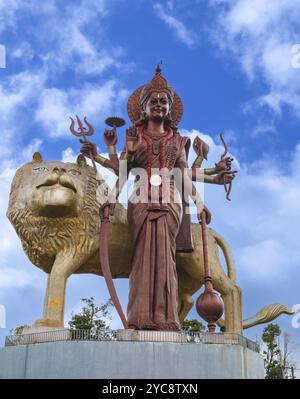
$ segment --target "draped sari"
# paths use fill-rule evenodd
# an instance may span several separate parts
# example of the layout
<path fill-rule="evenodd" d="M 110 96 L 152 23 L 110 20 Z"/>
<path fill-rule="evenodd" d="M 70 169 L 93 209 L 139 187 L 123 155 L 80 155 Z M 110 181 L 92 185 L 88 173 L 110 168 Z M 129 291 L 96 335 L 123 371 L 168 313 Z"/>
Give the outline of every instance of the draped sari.
<path fill-rule="evenodd" d="M 151 202 L 145 203 L 137 201 L 137 195 L 141 193 L 139 188 L 147 186 L 147 181 L 141 179 L 135 182 L 135 187 L 139 187 L 129 198 L 127 215 L 133 244 L 132 268 L 129 280 L 129 298 L 127 310 L 127 316 L 129 328 L 139 329 L 162 330 L 176 331 L 180 330 L 180 323 L 178 317 L 178 287 L 176 267 L 176 238 L 180 228 L 182 217 L 182 205 L 174 179 L 170 179 L 169 202 L 160 205 L 156 202 L 155 207 Z M 165 147 L 166 165 L 170 171 L 174 166 L 182 168 L 187 167 L 185 147 L 187 139 L 175 133 L 167 142 Z M 149 163 L 149 146 L 144 138 L 135 154 L 134 161 L 130 168 L 140 167 L 145 169 Z M 164 137 L 150 136 L 154 142 L 151 163 L 151 168 L 160 168 L 160 159 L 155 148 Z"/>

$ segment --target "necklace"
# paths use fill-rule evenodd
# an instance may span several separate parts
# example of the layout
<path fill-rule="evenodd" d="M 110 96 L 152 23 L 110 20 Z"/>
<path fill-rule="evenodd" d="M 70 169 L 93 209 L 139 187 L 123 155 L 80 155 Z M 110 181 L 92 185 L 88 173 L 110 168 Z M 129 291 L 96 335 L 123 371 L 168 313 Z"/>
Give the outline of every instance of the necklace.
<path fill-rule="evenodd" d="M 157 155 L 159 152 L 160 166 L 160 170 L 163 174 L 163 170 L 166 166 L 165 145 L 168 140 L 173 136 L 173 131 L 170 127 L 164 134 L 159 135 L 155 135 L 155 138 L 162 138 L 158 143 L 153 143 L 153 137 L 146 133 L 143 125 L 140 130 L 140 133 L 145 140 L 147 144 L 147 161 L 146 168 L 148 180 L 148 199 L 151 200 L 151 169 L 152 165 L 153 153 Z M 162 196 L 162 191 L 164 191 L 165 185 L 165 180 L 167 179 L 162 178 L 162 184 L 159 185 L 159 193 L 158 198 L 155 198 L 155 200 L 161 200 Z"/>
<path fill-rule="evenodd" d="M 144 131 L 143 133 L 145 134 L 153 140 L 158 140 L 163 138 L 168 134 L 169 130 L 166 131 L 166 132 L 158 134 L 156 133 L 152 133 L 148 131 Z"/>

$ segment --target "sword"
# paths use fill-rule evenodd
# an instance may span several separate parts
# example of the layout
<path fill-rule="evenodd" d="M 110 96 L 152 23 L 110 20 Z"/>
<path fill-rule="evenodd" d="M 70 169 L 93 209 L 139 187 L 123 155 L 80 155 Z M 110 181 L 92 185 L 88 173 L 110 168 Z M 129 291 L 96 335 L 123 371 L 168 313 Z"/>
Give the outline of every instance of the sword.
<path fill-rule="evenodd" d="M 121 305 L 114 285 L 110 267 L 109 262 L 108 240 L 110 228 L 110 216 L 113 215 L 113 212 L 115 205 L 107 201 L 99 210 L 99 214 L 101 222 L 100 229 L 99 257 L 103 275 L 105 279 L 111 298 L 121 320 L 125 329 L 129 327 Z M 114 128 L 119 127 L 125 124 L 125 120 L 115 117 L 107 118 L 105 122 L 110 126 Z M 118 178 L 115 186 L 111 193 L 115 192 L 120 179 Z"/>

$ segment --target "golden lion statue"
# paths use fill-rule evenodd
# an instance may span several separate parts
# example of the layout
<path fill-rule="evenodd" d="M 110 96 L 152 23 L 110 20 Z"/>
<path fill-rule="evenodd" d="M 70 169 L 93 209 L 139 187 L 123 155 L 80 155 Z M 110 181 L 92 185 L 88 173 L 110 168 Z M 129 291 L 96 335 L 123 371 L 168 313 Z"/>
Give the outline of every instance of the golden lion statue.
<path fill-rule="evenodd" d="M 98 256 L 99 240 L 99 207 L 104 201 L 104 191 L 108 189 L 104 181 L 97 179 L 94 169 L 87 165 L 84 156 L 79 155 L 76 163 L 65 163 L 57 161 L 43 161 L 41 153 L 35 153 L 31 162 L 18 169 L 12 183 L 7 215 L 21 240 L 24 249 L 31 262 L 49 275 L 42 318 L 34 323 L 34 327 L 63 327 L 65 292 L 67 278 L 74 273 L 90 273 L 103 276 Z M 236 271 L 229 248 L 222 237 L 210 228 L 208 234 L 208 249 L 214 288 L 221 294 L 225 304 L 225 320 L 220 320 L 219 325 L 225 327 L 227 332 L 242 334 L 243 328 L 272 320 L 283 313 L 292 314 L 293 312 L 284 306 L 276 304 L 267 306 L 250 319 L 242 320 L 242 297 L 241 290 L 236 284 Z M 177 253 L 177 262 L 179 301 L 179 317 L 182 322 L 193 305 L 192 295 L 199 290 L 204 281 L 203 257 L 200 226 L 194 223 L 192 228 L 194 251 L 190 253 Z M 111 230 L 109 240 L 110 265 L 113 278 L 128 278 L 130 271 L 130 263 L 131 253 L 129 232 L 125 208 L 118 203 L 111 221 Z M 224 272 L 219 259 L 218 245 L 224 253 L 228 274 Z"/>

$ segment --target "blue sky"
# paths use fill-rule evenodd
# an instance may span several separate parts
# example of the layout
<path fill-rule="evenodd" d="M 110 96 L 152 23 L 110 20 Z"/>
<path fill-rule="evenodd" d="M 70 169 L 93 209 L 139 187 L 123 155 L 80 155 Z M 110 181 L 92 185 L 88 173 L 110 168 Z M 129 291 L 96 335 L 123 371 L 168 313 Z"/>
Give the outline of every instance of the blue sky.
<path fill-rule="evenodd" d="M 120 0 L 76 0 L 70 1 L 0 0 L 0 43 L 6 47 L 6 69 L 0 69 L 0 117 L 1 121 L 0 160 L 0 302 L 7 308 L 7 328 L 0 330 L 1 340 L 15 325 L 30 324 L 40 317 L 46 280 L 43 272 L 31 265 L 22 251 L 19 240 L 5 216 L 11 180 L 17 167 L 30 160 L 35 149 L 41 151 L 45 159 L 74 159 L 79 149 L 79 142 L 69 134 L 69 115 L 86 115 L 96 129 L 95 139 L 101 152 L 106 152 L 102 137 L 105 117 L 116 114 L 127 119 L 126 106 L 128 95 L 136 88 L 150 79 L 159 60 L 163 60 L 163 73 L 182 98 L 185 111 L 180 126 L 181 132 L 193 138 L 198 134 L 210 144 L 209 165 L 217 161 L 222 151 L 218 135 L 223 130 L 239 172 L 234 184 L 231 203 L 226 201 L 222 187 L 212 186 L 206 188 L 204 200 L 213 213 L 212 227 L 224 236 L 230 244 L 237 266 L 238 283 L 243 289 L 245 319 L 267 304 L 279 302 L 291 306 L 300 303 L 299 285 L 300 275 L 299 223 L 300 219 L 300 154 L 299 131 L 300 107 L 300 69 L 292 66 L 292 46 L 300 42 L 299 28 L 300 2 L 293 0 L 176 0 L 172 1 Z M 80 298 L 93 295 L 99 302 L 107 300 L 107 292 L 102 279 L 92 276 L 71 276 L 67 290 L 66 317 L 81 307 Z M 300 330 L 291 327 L 291 318 L 283 315 L 277 322 L 300 343 Z M 127 282 L 117 282 L 125 309 L 128 289 Z M 245 331 L 246 336 L 255 339 L 263 327 Z M 125 128 L 119 130 L 118 150 L 123 147 Z M 119 327 L 117 316 L 112 324 Z M 193 310 L 188 317 L 197 317 Z"/>

